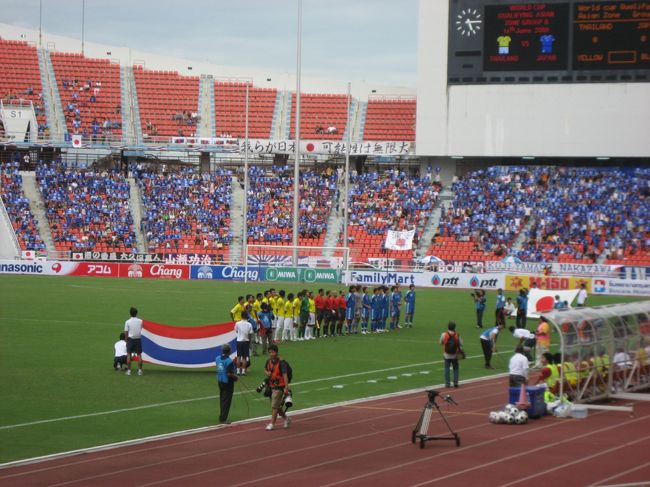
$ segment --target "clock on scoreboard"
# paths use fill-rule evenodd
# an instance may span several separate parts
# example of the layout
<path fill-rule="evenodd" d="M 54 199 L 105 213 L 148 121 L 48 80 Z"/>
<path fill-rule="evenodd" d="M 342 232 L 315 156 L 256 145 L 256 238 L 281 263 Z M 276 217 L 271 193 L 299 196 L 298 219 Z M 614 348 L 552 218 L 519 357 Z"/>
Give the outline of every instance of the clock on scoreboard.
<path fill-rule="evenodd" d="M 548 0 L 544 2 L 518 2 L 511 0 L 450 0 L 448 58 L 448 83 L 559 82 L 583 82 L 650 81 L 650 0 L 626 1 L 598 0 L 594 1 L 574 0 Z"/>

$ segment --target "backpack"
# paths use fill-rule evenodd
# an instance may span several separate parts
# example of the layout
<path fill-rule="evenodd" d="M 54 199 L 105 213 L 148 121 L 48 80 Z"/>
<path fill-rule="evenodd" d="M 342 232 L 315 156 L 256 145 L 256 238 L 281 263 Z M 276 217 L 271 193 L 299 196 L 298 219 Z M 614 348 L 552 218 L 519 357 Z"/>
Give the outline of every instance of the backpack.
<path fill-rule="evenodd" d="M 292 380 L 292 369 L 289 363 L 285 360 L 281 360 L 281 365 L 283 362 L 285 366 L 287 371 L 287 377 L 290 384 Z"/>
<path fill-rule="evenodd" d="M 446 340 L 444 343 L 444 352 L 450 355 L 454 355 L 458 352 L 460 348 L 459 335 L 456 333 L 452 334 L 446 331 Z"/>

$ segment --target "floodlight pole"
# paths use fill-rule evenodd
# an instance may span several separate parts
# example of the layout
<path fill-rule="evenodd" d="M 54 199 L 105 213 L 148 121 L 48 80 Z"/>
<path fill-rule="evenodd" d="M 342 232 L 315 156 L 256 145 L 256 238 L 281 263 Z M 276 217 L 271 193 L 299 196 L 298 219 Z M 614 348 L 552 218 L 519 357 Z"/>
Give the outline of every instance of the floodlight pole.
<path fill-rule="evenodd" d="M 299 173 L 300 151 L 300 121 L 301 59 L 301 45 L 302 23 L 302 0 L 298 0 L 298 16 L 297 39 L 297 60 L 296 83 L 296 101 L 295 124 L 295 158 L 294 162 L 293 221 L 293 265 L 298 267 L 298 255 L 297 251 L 299 226 Z"/>
<path fill-rule="evenodd" d="M 40 0 L 39 3 L 39 48 L 42 48 L 42 0 Z"/>
<path fill-rule="evenodd" d="M 345 158 L 344 187 L 344 196 L 343 200 L 344 204 L 343 241 L 343 247 L 347 247 L 348 243 L 348 232 L 349 204 L 348 200 L 349 196 L 349 168 L 350 156 L 351 134 L 352 127 L 351 126 L 351 83 L 348 81 L 347 90 L 347 123 L 346 127 L 347 131 L 346 149 Z M 347 272 L 349 256 L 344 255 L 344 267 Z"/>
<path fill-rule="evenodd" d="M 85 0 L 82 0 L 82 21 L 81 28 L 82 26 L 81 39 L 81 53 L 83 56 L 84 52 L 84 44 L 85 24 Z"/>
<path fill-rule="evenodd" d="M 248 227 L 247 222 L 247 213 L 248 211 L 247 198 L 249 186 L 248 162 L 249 154 L 249 90 L 250 84 L 247 80 L 246 84 L 245 99 L 245 140 L 244 163 L 244 191 L 243 214 L 243 254 L 244 266 L 247 266 L 247 254 L 246 252 Z M 246 282 L 247 267 L 245 270 L 245 280 Z"/>

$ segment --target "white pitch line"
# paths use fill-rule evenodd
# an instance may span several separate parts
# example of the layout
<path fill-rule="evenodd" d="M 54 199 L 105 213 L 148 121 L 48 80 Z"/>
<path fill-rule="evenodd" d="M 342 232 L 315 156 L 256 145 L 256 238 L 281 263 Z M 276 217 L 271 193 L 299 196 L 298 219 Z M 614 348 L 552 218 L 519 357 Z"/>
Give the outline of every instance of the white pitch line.
<path fill-rule="evenodd" d="M 213 395 L 174 401 L 149 404 L 127 408 L 90 413 L 47 419 L 9 425 L 0 426 L 0 431 L 5 430 L 42 424 L 80 419 L 105 415 L 117 414 L 125 412 L 141 410 L 206 400 L 214 400 L 219 396 Z M 353 377 L 392 371 L 410 368 L 434 365 L 444 363 L 440 360 L 436 361 L 414 364 L 367 371 L 341 375 L 339 376 L 321 378 L 292 383 L 294 386 L 327 381 L 331 381 Z M 243 394 L 251 391 L 237 391 L 235 395 Z M 473 358 L 482 357 L 482 355 L 477 355 L 468 358 Z M 392 376 L 392 380 L 396 380 L 397 376 Z"/>

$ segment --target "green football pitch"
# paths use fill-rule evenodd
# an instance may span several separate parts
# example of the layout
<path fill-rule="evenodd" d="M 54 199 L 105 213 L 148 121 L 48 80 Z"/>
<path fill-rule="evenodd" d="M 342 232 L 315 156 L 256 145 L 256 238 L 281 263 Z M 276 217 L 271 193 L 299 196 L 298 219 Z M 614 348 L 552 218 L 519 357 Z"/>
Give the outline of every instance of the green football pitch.
<path fill-rule="evenodd" d="M 19 276 L 0 276 L 0 361 L 2 397 L 0 404 L 0 463 L 217 424 L 218 411 L 217 387 L 214 369 L 190 370 L 145 364 L 144 376 L 127 376 L 112 369 L 113 345 L 122 330 L 130 306 L 137 306 L 143 319 L 171 325 L 192 326 L 225 322 L 238 295 L 263 291 L 269 284 L 208 281 L 169 281 Z M 389 333 L 324 339 L 280 345 L 280 354 L 292 364 L 295 409 L 299 409 L 354 399 L 443 383 L 442 347 L 437 343 L 449 320 L 456 321 L 469 358 L 461 363 L 461 380 L 485 375 L 474 315 L 473 303 L 469 291 L 418 289 L 414 328 Z M 270 414 L 269 402 L 253 391 L 263 378 L 263 357 L 254 358 L 250 374 L 238 382 L 229 420 L 236 421 Z M 493 372 L 504 372 L 515 341 L 507 332 L 502 334 Z M 594 305 L 633 300 L 619 297 L 590 297 L 589 305 Z M 494 293 L 489 291 L 486 326 L 494 313 Z M 302 289 L 305 285 L 285 285 L 287 292 Z M 535 324 L 529 319 L 529 330 Z"/>

